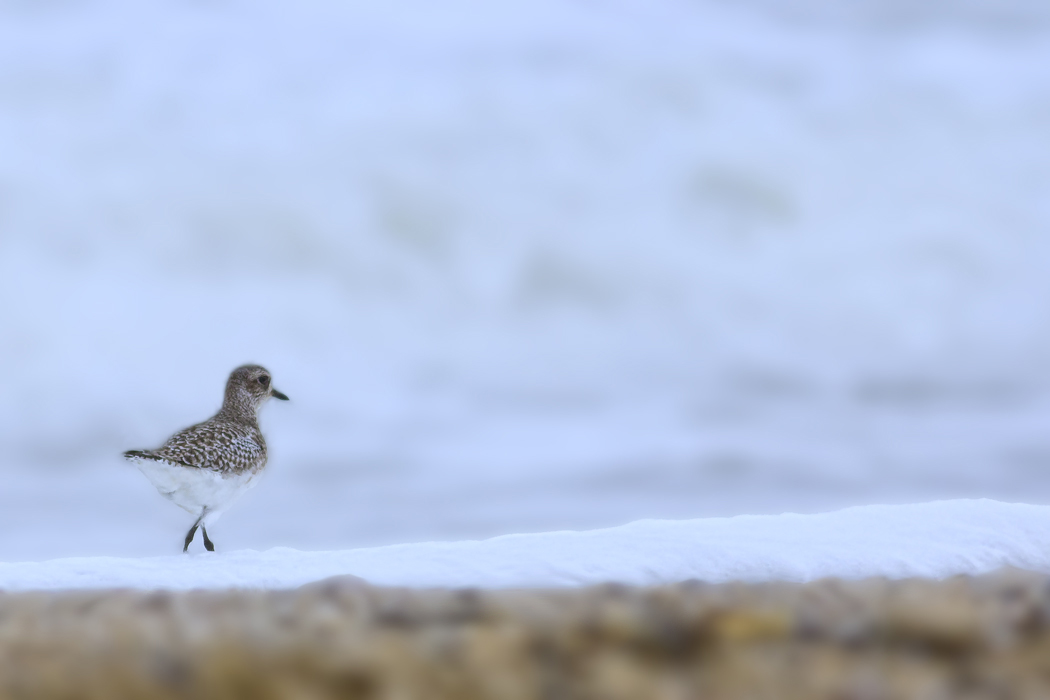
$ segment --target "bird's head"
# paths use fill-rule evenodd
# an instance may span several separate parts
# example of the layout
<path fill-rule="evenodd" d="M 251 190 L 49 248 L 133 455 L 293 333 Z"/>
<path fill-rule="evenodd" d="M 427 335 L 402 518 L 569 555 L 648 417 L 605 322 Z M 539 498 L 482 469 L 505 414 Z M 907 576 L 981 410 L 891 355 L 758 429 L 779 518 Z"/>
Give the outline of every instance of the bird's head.
<path fill-rule="evenodd" d="M 235 369 L 231 373 L 226 386 L 224 405 L 224 410 L 231 409 L 240 412 L 250 412 L 253 416 L 262 405 L 271 397 L 287 401 L 288 397 L 273 387 L 271 373 L 263 367 L 258 365 L 245 365 Z"/>

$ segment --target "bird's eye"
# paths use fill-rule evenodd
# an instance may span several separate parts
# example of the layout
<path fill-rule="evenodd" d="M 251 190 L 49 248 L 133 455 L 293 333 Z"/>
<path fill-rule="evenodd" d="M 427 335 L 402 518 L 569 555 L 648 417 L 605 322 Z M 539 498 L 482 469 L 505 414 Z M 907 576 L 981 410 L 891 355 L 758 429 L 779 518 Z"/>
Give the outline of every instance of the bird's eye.
<path fill-rule="evenodd" d="M 266 387 L 269 383 L 270 379 L 267 375 L 263 375 L 258 378 L 258 381 L 262 386 Z"/>

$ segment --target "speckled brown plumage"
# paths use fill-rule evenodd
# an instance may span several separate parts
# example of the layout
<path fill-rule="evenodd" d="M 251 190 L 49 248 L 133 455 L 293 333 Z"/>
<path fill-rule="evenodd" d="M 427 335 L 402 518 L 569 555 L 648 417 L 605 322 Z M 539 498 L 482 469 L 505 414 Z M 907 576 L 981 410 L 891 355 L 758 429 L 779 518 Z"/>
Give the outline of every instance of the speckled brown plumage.
<path fill-rule="evenodd" d="M 148 458 L 159 458 L 189 467 L 208 469 L 221 473 L 240 473 L 246 471 L 257 472 L 265 466 L 267 456 L 264 438 L 256 425 L 225 421 L 217 416 L 209 420 L 177 432 L 159 449 L 148 451 L 131 451 Z"/>
<path fill-rule="evenodd" d="M 257 472 L 265 466 L 267 457 L 266 444 L 258 425 L 258 411 L 262 403 L 271 395 L 267 369 L 257 365 L 245 365 L 232 372 L 227 383 L 222 409 L 211 419 L 176 432 L 161 447 L 154 450 L 129 450 L 124 456 L 152 459 L 161 459 L 185 466 L 212 470 L 222 474 L 230 473 Z M 267 385 L 263 386 L 258 381 L 260 377 L 267 377 Z"/>

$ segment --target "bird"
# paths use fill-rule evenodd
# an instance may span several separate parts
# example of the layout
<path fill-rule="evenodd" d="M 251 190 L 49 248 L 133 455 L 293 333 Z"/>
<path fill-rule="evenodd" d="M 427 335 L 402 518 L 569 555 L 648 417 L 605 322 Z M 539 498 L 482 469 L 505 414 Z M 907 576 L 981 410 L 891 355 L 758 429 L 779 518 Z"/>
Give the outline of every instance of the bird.
<path fill-rule="evenodd" d="M 272 374 L 261 365 L 247 364 L 234 369 L 227 380 L 222 407 L 212 418 L 174 433 L 161 447 L 150 450 L 129 450 L 123 453 L 124 458 L 135 465 L 157 489 L 160 494 L 197 518 L 185 536 L 183 552 L 187 552 L 199 526 L 206 550 L 213 553 L 214 545 L 205 527 L 214 523 L 229 506 L 256 482 L 267 462 L 267 447 L 258 423 L 259 409 L 272 397 L 286 402 L 289 397 L 272 387 Z"/>

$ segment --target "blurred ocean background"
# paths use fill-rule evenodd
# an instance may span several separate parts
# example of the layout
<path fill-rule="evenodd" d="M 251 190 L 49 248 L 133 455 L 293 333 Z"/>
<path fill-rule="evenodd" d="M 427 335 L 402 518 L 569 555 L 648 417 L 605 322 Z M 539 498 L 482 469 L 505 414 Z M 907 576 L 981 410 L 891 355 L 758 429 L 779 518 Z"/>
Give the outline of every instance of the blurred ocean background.
<path fill-rule="evenodd" d="M 191 517 L 160 497 L 119 452 L 160 444 L 169 434 L 216 411 L 228 371 L 245 361 L 265 364 L 292 402 L 267 405 L 262 422 L 272 451 L 267 477 L 224 516 L 211 533 L 221 550 L 286 546 L 313 550 L 618 525 L 637 519 L 821 511 L 853 505 L 971 497 L 1050 503 L 1050 6 L 1034 0 L 899 1 L 537 0 L 360 3 L 211 0 L 0 0 L 0 560 L 177 553 Z"/>

